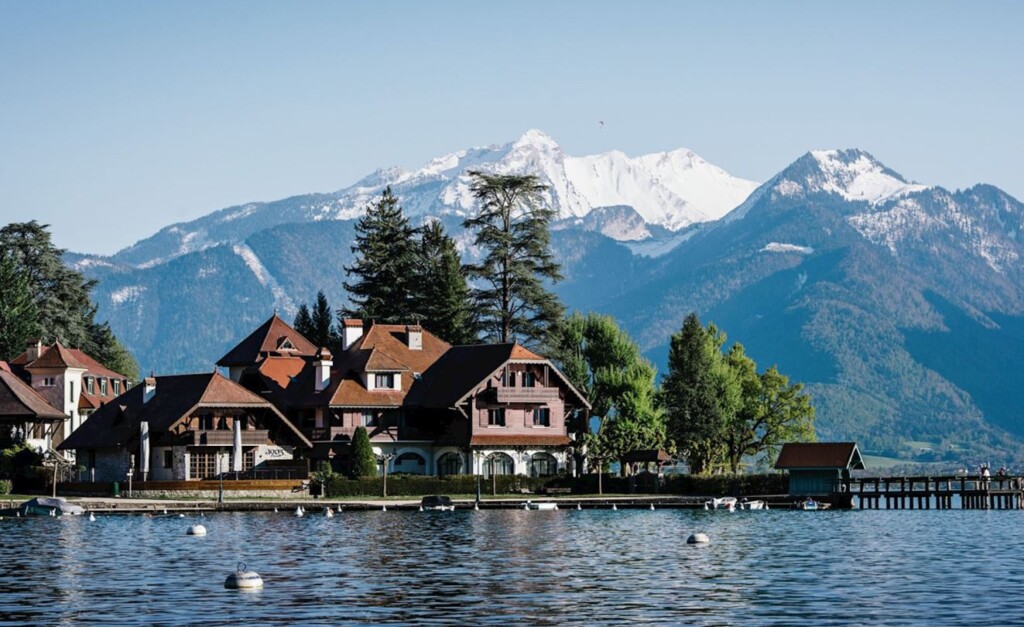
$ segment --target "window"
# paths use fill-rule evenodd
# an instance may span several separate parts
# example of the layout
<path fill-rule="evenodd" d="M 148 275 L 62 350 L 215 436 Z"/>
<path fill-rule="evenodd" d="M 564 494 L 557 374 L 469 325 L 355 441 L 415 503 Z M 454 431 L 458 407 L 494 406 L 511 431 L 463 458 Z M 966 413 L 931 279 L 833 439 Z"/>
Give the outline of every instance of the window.
<path fill-rule="evenodd" d="M 460 454 L 453 452 L 448 452 L 441 456 L 437 463 L 438 476 L 443 477 L 463 474 L 463 460 Z"/>
<path fill-rule="evenodd" d="M 535 408 L 533 411 L 533 426 L 550 427 L 550 409 L 545 407 L 546 408 Z"/>
<path fill-rule="evenodd" d="M 165 450 L 163 457 L 163 468 L 168 469 L 173 467 L 173 450 Z"/>
<path fill-rule="evenodd" d="M 424 458 L 418 454 L 410 452 L 406 452 L 396 458 L 393 463 L 393 472 L 400 473 L 424 474 L 426 467 L 426 463 Z"/>
<path fill-rule="evenodd" d="M 74 381 L 69 381 L 69 403 L 74 403 L 75 399 L 75 392 Z"/>
<path fill-rule="evenodd" d="M 120 380 L 114 379 L 112 382 L 112 387 L 113 395 L 116 396 L 120 395 L 121 391 L 121 384 Z"/>
<path fill-rule="evenodd" d="M 56 385 L 56 377 L 44 377 L 42 383 L 42 387 L 52 387 Z"/>
<path fill-rule="evenodd" d="M 535 387 L 535 375 L 531 372 L 523 372 L 523 387 L 527 387 L 530 388 Z"/>
<path fill-rule="evenodd" d="M 99 384 L 100 396 L 107 396 L 107 378 L 99 378 Z"/>
<path fill-rule="evenodd" d="M 557 461 L 555 457 L 549 453 L 535 453 L 530 460 L 530 471 L 531 477 L 542 477 L 557 475 Z"/>
<path fill-rule="evenodd" d="M 361 425 L 365 427 L 369 427 L 378 426 L 378 422 L 376 413 L 372 410 L 363 410 L 361 413 Z"/>
<path fill-rule="evenodd" d="M 375 375 L 375 389 L 394 389 L 394 380 L 395 376 L 394 373 L 379 373 Z"/>
<path fill-rule="evenodd" d="M 484 460 L 483 475 L 488 478 L 494 475 L 510 475 L 514 474 L 514 463 L 512 458 L 508 455 L 504 453 L 493 453 Z"/>
<path fill-rule="evenodd" d="M 214 417 L 210 414 L 208 414 L 199 416 L 199 430 L 212 430 L 214 427 Z"/>
<path fill-rule="evenodd" d="M 91 395 L 95 393 L 95 379 L 92 377 L 85 377 L 85 384 L 86 392 Z"/>
<path fill-rule="evenodd" d="M 488 409 L 488 425 L 495 426 L 506 426 L 505 415 L 505 411 L 504 407 L 499 409 Z"/>

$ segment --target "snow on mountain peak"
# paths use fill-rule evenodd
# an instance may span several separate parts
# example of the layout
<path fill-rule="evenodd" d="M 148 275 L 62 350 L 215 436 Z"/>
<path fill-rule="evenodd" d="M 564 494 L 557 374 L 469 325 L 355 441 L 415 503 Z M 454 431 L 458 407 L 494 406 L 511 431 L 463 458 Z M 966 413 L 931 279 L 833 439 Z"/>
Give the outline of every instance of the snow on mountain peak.
<path fill-rule="evenodd" d="M 834 193 L 852 201 L 865 201 L 873 205 L 914 192 L 927 189 L 928 186 L 908 182 L 902 176 L 886 167 L 869 154 L 858 149 L 838 150 L 813 150 L 808 154 L 816 163 L 817 171 L 809 174 L 804 181 L 808 190 Z"/>

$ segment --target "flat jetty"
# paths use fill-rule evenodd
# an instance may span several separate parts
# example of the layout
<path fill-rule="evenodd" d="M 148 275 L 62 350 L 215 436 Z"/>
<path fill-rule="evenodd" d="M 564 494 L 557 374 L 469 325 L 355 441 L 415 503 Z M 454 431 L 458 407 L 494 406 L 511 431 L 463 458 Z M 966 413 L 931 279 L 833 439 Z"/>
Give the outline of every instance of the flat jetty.
<path fill-rule="evenodd" d="M 857 499 L 857 507 L 861 509 L 954 509 L 958 504 L 960 509 L 1024 509 L 1024 478 L 1004 476 L 953 475 L 949 476 L 880 477 L 867 477 L 853 478 L 841 485 L 839 491 Z"/>

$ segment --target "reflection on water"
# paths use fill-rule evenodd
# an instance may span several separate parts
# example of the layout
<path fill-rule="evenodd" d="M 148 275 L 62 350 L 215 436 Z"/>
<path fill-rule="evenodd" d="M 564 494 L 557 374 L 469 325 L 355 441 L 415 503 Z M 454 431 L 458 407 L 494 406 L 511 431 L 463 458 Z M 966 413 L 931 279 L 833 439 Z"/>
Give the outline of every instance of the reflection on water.
<path fill-rule="evenodd" d="M 710 512 L 696 511 L 558 511 L 488 510 L 448 512 L 341 512 L 333 519 L 262 513 L 209 515 L 203 521 L 209 536 L 185 536 L 190 519 L 129 517 L 9 519 L 0 522 L 0 623 L 68 623 L 77 621 L 187 624 L 327 622 L 332 623 L 423 622 L 458 624 L 503 623 L 778 623 L 1021 623 L 1024 619 L 1024 542 L 1019 511 Z M 223 589 L 223 581 L 240 560 L 264 577 L 266 588 L 253 594 Z M 711 546 L 686 546 L 684 538 L 697 530 L 711 535 Z"/>

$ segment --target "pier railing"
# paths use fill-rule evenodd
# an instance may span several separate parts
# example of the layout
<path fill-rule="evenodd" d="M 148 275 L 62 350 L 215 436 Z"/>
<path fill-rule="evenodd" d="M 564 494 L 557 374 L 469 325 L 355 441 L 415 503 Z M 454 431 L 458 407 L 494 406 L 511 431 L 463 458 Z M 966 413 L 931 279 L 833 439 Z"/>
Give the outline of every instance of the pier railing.
<path fill-rule="evenodd" d="M 857 497 L 859 509 L 952 509 L 955 505 L 954 496 L 962 509 L 1024 509 L 1024 477 L 971 475 L 953 475 L 949 476 L 877 477 L 859 477 L 836 483 L 832 490 L 836 493 Z"/>

